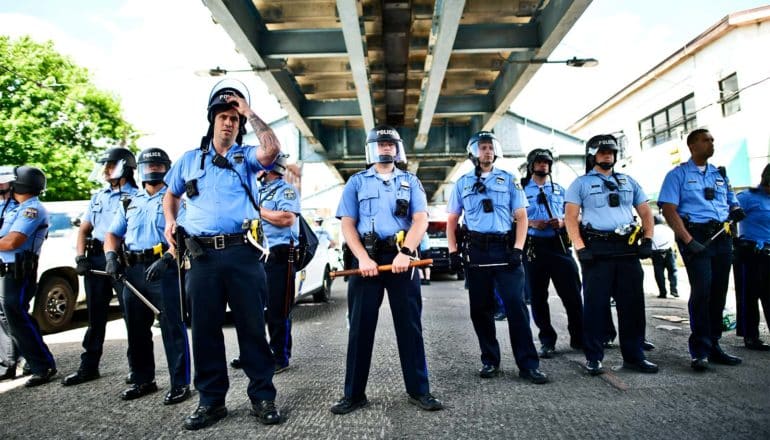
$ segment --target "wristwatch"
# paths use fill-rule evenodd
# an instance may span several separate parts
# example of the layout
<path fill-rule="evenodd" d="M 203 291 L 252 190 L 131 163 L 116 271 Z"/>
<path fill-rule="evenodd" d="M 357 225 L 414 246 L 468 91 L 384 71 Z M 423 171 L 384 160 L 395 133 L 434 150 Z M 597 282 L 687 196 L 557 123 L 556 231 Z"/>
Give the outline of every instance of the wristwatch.
<path fill-rule="evenodd" d="M 400 253 L 407 255 L 411 257 L 415 257 L 416 255 L 416 250 L 414 251 L 410 250 L 408 247 L 404 246 L 400 248 Z"/>

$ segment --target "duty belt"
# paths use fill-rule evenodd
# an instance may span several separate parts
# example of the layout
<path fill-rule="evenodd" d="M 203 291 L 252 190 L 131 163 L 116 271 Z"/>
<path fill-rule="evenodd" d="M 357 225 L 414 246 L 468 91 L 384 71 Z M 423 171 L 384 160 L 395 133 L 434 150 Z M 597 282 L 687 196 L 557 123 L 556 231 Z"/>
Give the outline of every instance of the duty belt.
<path fill-rule="evenodd" d="M 132 266 L 138 264 L 151 263 L 160 258 L 162 256 L 156 254 L 153 249 L 147 249 L 139 251 L 125 251 L 125 261 L 128 266 Z M 163 246 L 163 252 L 167 251 L 167 246 Z"/>
<path fill-rule="evenodd" d="M 241 232 L 237 234 L 225 234 L 214 236 L 201 236 L 193 237 L 201 246 L 210 249 L 221 250 L 229 247 L 242 245 L 246 244 L 244 236 Z"/>
<path fill-rule="evenodd" d="M 581 228 L 581 233 L 586 241 L 590 241 L 621 242 L 628 242 L 629 235 L 619 235 L 612 231 L 601 231 L 593 229 Z"/>
<path fill-rule="evenodd" d="M 376 253 L 389 253 L 398 252 L 398 248 L 395 242 L 394 237 L 389 237 L 385 239 L 378 239 L 376 242 Z"/>
<path fill-rule="evenodd" d="M 685 224 L 686 229 L 691 232 L 698 232 L 703 234 L 708 237 L 710 237 L 718 231 L 724 227 L 724 223 L 716 221 L 711 221 L 704 223 L 695 223 L 687 221 Z"/>
<path fill-rule="evenodd" d="M 103 247 L 103 243 L 99 240 L 94 238 L 90 238 L 86 240 L 86 244 L 85 249 L 92 255 L 99 255 L 104 253 Z"/>
<path fill-rule="evenodd" d="M 770 244 L 765 243 L 762 247 L 758 247 L 758 243 L 756 241 L 738 238 L 734 242 L 736 250 L 747 253 L 765 256 L 770 256 Z"/>
<path fill-rule="evenodd" d="M 508 235 L 504 233 L 482 233 L 474 231 L 468 231 L 468 235 L 471 245 L 483 245 L 485 246 L 492 243 L 507 243 L 508 239 Z"/>

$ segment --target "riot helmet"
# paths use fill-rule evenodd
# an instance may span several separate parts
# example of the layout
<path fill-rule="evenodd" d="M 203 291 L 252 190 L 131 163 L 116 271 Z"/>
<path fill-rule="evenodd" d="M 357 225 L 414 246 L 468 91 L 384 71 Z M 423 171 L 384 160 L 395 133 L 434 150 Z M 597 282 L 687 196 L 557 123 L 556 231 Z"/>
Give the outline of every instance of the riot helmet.
<path fill-rule="evenodd" d="M 551 173 L 553 165 L 554 159 L 551 151 L 547 149 L 543 148 L 536 148 L 531 151 L 527 156 L 527 175 L 536 175 L 543 177 Z M 538 161 L 548 162 L 548 172 L 538 172 L 534 170 L 534 164 Z"/>
<path fill-rule="evenodd" d="M 215 84 L 210 93 L 207 108 L 207 118 L 212 128 L 213 127 L 214 119 L 217 113 L 237 107 L 232 103 L 227 102 L 225 96 L 233 96 L 237 95 L 246 100 L 246 104 L 250 106 L 250 94 L 247 87 L 241 81 L 230 78 L 226 78 Z M 239 121 L 238 144 L 242 140 L 242 136 L 246 134 L 246 118 L 239 114 Z"/>
<path fill-rule="evenodd" d="M 613 168 L 617 160 L 620 149 L 617 138 L 610 134 L 595 135 L 586 142 L 586 173 L 593 169 L 595 165 L 599 165 L 602 169 L 609 170 Z M 608 150 L 613 152 L 613 161 L 610 163 L 595 163 L 595 155 L 600 151 L 608 151 Z"/>
<path fill-rule="evenodd" d="M 285 176 L 287 171 L 287 159 L 289 156 L 288 154 L 280 153 L 278 155 L 273 163 L 273 167 L 270 171 L 281 176 Z"/>
<path fill-rule="evenodd" d="M 165 151 L 159 148 L 149 148 L 142 151 L 138 156 L 138 166 L 139 176 L 142 182 L 151 185 L 156 185 L 162 182 L 171 165 L 169 157 Z M 159 164 L 165 166 L 162 171 L 157 168 Z"/>
<path fill-rule="evenodd" d="M 36 196 L 43 192 L 46 188 L 46 178 L 43 172 L 38 168 L 27 166 L 19 166 L 14 169 L 15 179 L 11 183 L 11 188 L 15 194 L 29 194 Z"/>
<path fill-rule="evenodd" d="M 14 166 L 0 166 L 0 183 L 7 187 L 0 190 L 0 196 L 7 194 L 10 190 L 10 184 L 16 177 L 14 173 Z"/>
<path fill-rule="evenodd" d="M 387 125 L 379 125 L 369 131 L 366 142 L 366 149 L 365 147 L 367 165 L 378 163 L 406 163 L 406 155 L 403 142 L 400 135 L 396 129 Z M 386 143 L 393 144 L 395 148 L 394 154 L 381 154 L 379 144 Z"/>
<path fill-rule="evenodd" d="M 479 144 L 483 142 L 491 142 L 493 146 L 494 156 L 493 162 L 499 158 L 503 158 L 502 147 L 493 132 L 487 131 L 480 131 L 471 136 L 468 142 L 466 148 L 469 158 L 475 166 L 479 166 Z"/>
<path fill-rule="evenodd" d="M 123 178 L 132 180 L 134 171 L 138 167 L 133 153 L 126 148 L 120 147 L 107 149 L 97 158 L 95 166 L 89 177 L 90 180 L 100 182 L 104 178 L 111 181 Z M 104 169 L 106 165 L 111 163 L 115 165 L 109 175 L 104 175 Z"/>

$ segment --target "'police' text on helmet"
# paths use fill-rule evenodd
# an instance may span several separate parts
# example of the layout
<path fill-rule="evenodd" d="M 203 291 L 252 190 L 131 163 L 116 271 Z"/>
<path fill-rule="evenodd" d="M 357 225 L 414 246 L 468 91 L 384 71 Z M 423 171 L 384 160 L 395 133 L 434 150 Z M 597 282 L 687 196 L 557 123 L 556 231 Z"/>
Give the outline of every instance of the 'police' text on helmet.
<path fill-rule="evenodd" d="M 610 134 L 603 134 L 594 136 L 587 141 L 586 146 L 586 172 L 590 171 L 596 165 L 595 158 L 596 154 L 600 151 L 613 151 L 613 160 L 610 164 L 609 162 L 599 163 L 598 165 L 604 169 L 608 170 L 612 168 L 617 161 L 618 153 L 620 149 L 616 137 Z"/>
<path fill-rule="evenodd" d="M 152 185 L 155 185 L 161 182 L 170 168 L 171 164 L 171 160 L 165 151 L 159 148 L 149 148 L 142 151 L 138 156 L 139 173 L 142 182 Z M 158 165 L 163 165 L 162 172 Z"/>
<path fill-rule="evenodd" d="M 369 131 L 366 142 L 366 155 L 367 165 L 378 163 L 406 163 L 406 156 L 403 141 L 400 135 L 396 129 L 390 126 L 384 125 L 379 125 Z M 381 149 L 388 147 L 384 144 L 392 144 L 395 150 L 390 153 Z"/>

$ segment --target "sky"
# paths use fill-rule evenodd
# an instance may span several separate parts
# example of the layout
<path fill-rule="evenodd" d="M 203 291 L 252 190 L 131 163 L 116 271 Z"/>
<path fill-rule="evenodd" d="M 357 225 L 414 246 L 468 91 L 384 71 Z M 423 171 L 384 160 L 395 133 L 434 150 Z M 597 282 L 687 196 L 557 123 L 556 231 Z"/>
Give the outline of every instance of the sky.
<path fill-rule="evenodd" d="M 29 35 L 37 41 L 53 40 L 57 50 L 72 57 L 78 64 L 89 69 L 97 86 L 113 94 L 121 101 L 125 118 L 141 132 L 139 148 L 162 147 L 175 159 L 184 151 L 196 147 L 206 129 L 205 110 L 209 92 L 218 79 L 195 74 L 217 66 L 230 70 L 249 69 L 245 59 L 236 53 L 233 43 L 221 27 L 212 21 L 210 13 L 200 0 L 80 0 L 68 2 L 53 0 L 0 0 L 0 33 L 14 37 Z M 544 64 L 510 108 L 515 112 L 558 129 L 564 129 L 630 82 L 729 13 L 767 4 L 761 1 L 738 0 L 594 0 L 551 56 L 552 60 L 579 57 L 598 58 L 599 67 L 578 69 L 559 64 Z M 251 91 L 253 108 L 268 123 L 285 115 L 264 85 L 250 73 L 232 73 L 233 77 L 243 80 Z"/>

